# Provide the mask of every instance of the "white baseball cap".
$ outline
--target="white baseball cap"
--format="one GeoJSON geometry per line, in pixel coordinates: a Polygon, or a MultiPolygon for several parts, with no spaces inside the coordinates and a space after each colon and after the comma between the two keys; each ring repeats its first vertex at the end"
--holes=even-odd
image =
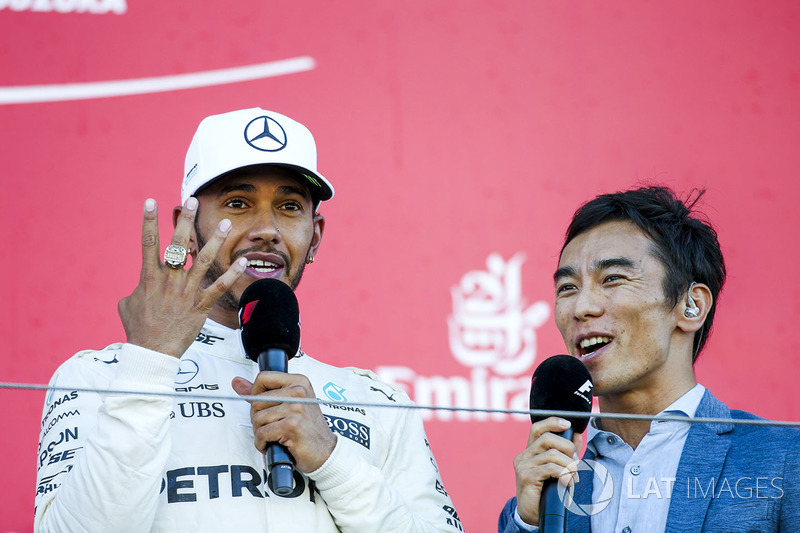
{"type": "Polygon", "coordinates": [[[186,154],[183,183],[181,189],[181,199],[182,203],[208,183],[233,170],[248,166],[265,164],[276,165],[295,170],[305,180],[314,198],[322,201],[329,200],[334,196],[334,190],[330,182],[317,172],[317,158],[315,141],[310,131],[303,125],[281,114],[259,108],[252,108],[207,117],[199,125],[186,154]]]}

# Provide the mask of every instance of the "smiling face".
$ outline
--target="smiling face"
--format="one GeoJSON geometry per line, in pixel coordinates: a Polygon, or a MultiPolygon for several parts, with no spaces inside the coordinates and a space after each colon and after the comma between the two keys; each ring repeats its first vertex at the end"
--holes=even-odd
{"type": "Polygon", "coordinates": [[[249,259],[246,271],[226,294],[216,303],[209,317],[230,327],[238,327],[237,309],[241,294],[255,280],[268,277],[282,280],[294,289],[299,284],[307,259],[315,255],[321,240],[324,224],[323,216],[315,215],[312,198],[307,188],[290,172],[279,167],[262,166],[242,168],[214,182],[197,195],[200,204],[193,237],[195,249],[201,248],[223,218],[231,220],[231,231],[206,275],[204,286],[210,285],[240,257],[249,259]]]}
{"type": "Polygon", "coordinates": [[[613,221],[604,223],[576,236],[563,250],[555,276],[556,287],[555,320],[570,353],[583,361],[592,375],[597,396],[611,397],[628,393],[643,394],[647,397],[671,395],[675,391],[686,392],[694,383],[691,361],[691,336],[679,327],[681,306],[671,307],[664,294],[663,283],[665,272],[663,264],[653,253],[653,242],[631,222],[613,221]]]}

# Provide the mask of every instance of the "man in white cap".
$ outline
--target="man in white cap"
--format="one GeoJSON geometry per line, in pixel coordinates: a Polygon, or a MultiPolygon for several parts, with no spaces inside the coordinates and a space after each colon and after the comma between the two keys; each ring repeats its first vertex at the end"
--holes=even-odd
{"type": "Polygon", "coordinates": [[[306,127],[278,113],[255,108],[207,117],[199,126],[187,153],[181,207],[174,210],[175,232],[161,259],[155,200],[145,201],[143,221],[143,264],[139,285],[118,306],[128,341],[97,351],[79,352],[60,367],[50,385],[73,388],[49,394],[44,408],[39,448],[35,524],[36,531],[222,531],[245,530],[318,532],[461,531],[461,524],[440,479],[417,411],[401,407],[411,402],[405,394],[377,380],[371,372],[325,366],[300,350],[289,362],[289,373],[263,372],[243,352],[237,312],[241,293],[258,278],[276,278],[295,289],[306,265],[313,262],[322,238],[325,222],[317,207],[334,196],[333,186],[317,171],[315,141],[306,127]],[[284,444],[297,462],[291,493],[279,497],[264,463],[264,451],[270,441],[284,444]],[[230,399],[237,394],[259,394],[271,399],[291,397],[316,398],[320,393],[341,403],[319,403],[245,402],[230,399]],[[377,402],[401,408],[360,407],[355,404],[377,402]],[[177,397],[157,396],[177,392],[177,397]]]}

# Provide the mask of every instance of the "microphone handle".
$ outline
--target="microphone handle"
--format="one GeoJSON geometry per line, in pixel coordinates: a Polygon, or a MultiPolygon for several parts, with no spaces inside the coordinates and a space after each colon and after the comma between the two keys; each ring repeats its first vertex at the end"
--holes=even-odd
{"type": "MultiPolygon", "coordinates": [[[[288,496],[294,489],[294,460],[287,448],[279,443],[268,443],[266,453],[269,475],[271,479],[270,487],[278,496],[288,496]]],[[[288,362],[288,355],[282,349],[270,349],[265,352],[261,352],[258,357],[258,363],[260,371],[270,371],[287,372],[288,362]]]]}
{"type": "MultiPolygon", "coordinates": [[[[566,533],[566,516],[567,512],[563,500],[559,497],[558,490],[558,480],[551,478],[544,482],[541,496],[539,512],[539,533],[566,533]]],[[[559,435],[571,441],[574,434],[572,427],[559,434],[559,435]]]]}

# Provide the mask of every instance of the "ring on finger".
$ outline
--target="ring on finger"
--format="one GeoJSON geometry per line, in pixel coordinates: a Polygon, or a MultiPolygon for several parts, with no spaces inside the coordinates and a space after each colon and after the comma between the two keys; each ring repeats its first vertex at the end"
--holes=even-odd
{"type": "Polygon", "coordinates": [[[174,269],[179,269],[183,268],[187,261],[187,249],[179,245],[171,244],[165,249],[164,256],[164,263],[168,266],[174,269]]]}

